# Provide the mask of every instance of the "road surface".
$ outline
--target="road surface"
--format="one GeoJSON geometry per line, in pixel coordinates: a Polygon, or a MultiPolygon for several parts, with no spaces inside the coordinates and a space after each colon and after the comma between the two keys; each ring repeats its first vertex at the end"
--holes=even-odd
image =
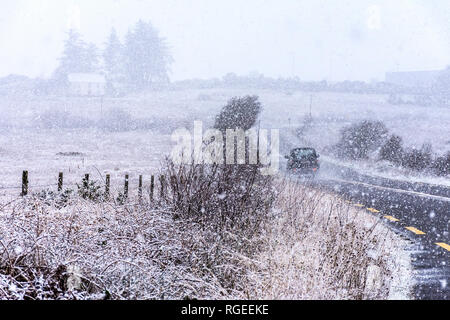
{"type": "Polygon", "coordinates": [[[326,161],[322,161],[320,173],[313,183],[321,187],[338,193],[356,206],[360,207],[377,216],[398,233],[412,242],[411,254],[417,283],[414,292],[415,299],[433,299],[448,300],[450,296],[450,291],[448,283],[450,279],[450,251],[449,228],[450,206],[450,188],[439,186],[380,178],[361,174],[350,168],[337,165],[326,161]]]}

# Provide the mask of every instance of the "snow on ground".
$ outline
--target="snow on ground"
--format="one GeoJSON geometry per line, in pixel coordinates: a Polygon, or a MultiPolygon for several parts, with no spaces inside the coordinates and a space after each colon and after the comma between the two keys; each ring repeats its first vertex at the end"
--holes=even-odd
{"type": "Polygon", "coordinates": [[[10,132],[1,136],[2,154],[0,160],[1,172],[0,189],[10,187],[17,187],[21,185],[22,170],[29,170],[30,187],[52,184],[57,185],[58,172],[63,172],[65,185],[72,185],[80,182],[86,173],[90,173],[93,180],[99,180],[107,173],[111,174],[112,184],[122,184],[125,174],[130,174],[132,181],[141,174],[145,175],[156,174],[163,156],[170,151],[170,136],[146,131],[138,132],[106,133],[95,130],[82,130],[61,131],[57,132],[47,131],[35,132],[31,135],[26,132],[10,132]],[[70,155],[70,152],[80,153],[80,155],[70,155]]]}
{"type": "Polygon", "coordinates": [[[430,176],[424,173],[416,172],[404,168],[400,168],[386,161],[361,160],[352,162],[343,160],[338,160],[331,157],[322,156],[322,158],[330,163],[334,163],[340,166],[344,166],[363,174],[385,178],[393,180],[405,181],[417,183],[423,183],[450,187],[450,178],[430,176]]]}
{"type": "MultiPolygon", "coordinates": [[[[56,184],[58,172],[64,171],[67,183],[76,183],[86,173],[111,173],[113,181],[120,184],[125,173],[131,174],[132,181],[140,174],[148,175],[158,168],[161,155],[168,154],[174,144],[170,139],[170,134],[179,127],[192,127],[194,120],[203,120],[207,126],[212,124],[215,116],[231,97],[255,94],[259,96],[264,108],[261,118],[261,128],[277,128],[281,131],[283,152],[292,146],[293,131],[300,126],[305,116],[312,110],[314,125],[307,133],[307,138],[313,146],[320,150],[335,143],[340,129],[344,126],[363,119],[382,120],[392,132],[402,136],[406,145],[420,145],[425,142],[432,142],[435,152],[440,153],[450,150],[450,139],[448,132],[450,125],[450,111],[441,107],[425,107],[409,105],[395,106],[388,104],[386,95],[368,95],[356,94],[291,92],[251,89],[207,89],[201,90],[181,90],[152,92],[145,94],[113,99],[89,98],[6,98],[0,101],[1,118],[0,125],[0,187],[20,187],[22,170],[30,170],[30,184],[56,184]],[[136,119],[149,119],[154,122],[154,126],[144,130],[113,133],[98,128],[90,129],[42,129],[42,113],[67,112],[73,117],[97,121],[116,108],[120,108],[136,119]],[[80,152],[81,156],[59,156],[59,152],[80,152]],[[41,126],[39,130],[30,127],[41,126]]],[[[401,176],[397,169],[383,166],[358,163],[359,169],[373,171],[386,176],[401,176]]],[[[408,175],[403,178],[443,184],[449,184],[448,180],[408,175]]]]}

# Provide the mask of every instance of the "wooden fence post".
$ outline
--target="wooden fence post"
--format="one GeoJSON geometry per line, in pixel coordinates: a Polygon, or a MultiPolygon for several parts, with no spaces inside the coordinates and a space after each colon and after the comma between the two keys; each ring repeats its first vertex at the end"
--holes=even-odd
{"type": "Polygon", "coordinates": [[[89,186],[89,182],[90,176],[91,175],[87,174],[86,173],[85,178],[83,182],[84,188],[87,190],[89,186]]]}
{"type": "Polygon", "coordinates": [[[164,175],[161,175],[160,178],[160,183],[161,187],[160,194],[160,198],[164,198],[165,197],[166,185],[166,180],[164,175]]]}
{"type": "Polygon", "coordinates": [[[105,199],[109,199],[110,195],[110,174],[108,174],[106,175],[105,190],[105,199]]]}
{"type": "Polygon", "coordinates": [[[153,174],[151,177],[150,192],[150,201],[153,202],[154,196],[155,179],[154,175],[153,174]]]}
{"type": "Polygon", "coordinates": [[[140,174],[139,179],[138,196],[140,204],[142,201],[143,185],[143,176],[141,175],[140,174]]]}
{"type": "Polygon", "coordinates": [[[58,184],[58,192],[62,192],[63,188],[63,173],[61,172],[59,173],[58,184]]]}
{"type": "Polygon", "coordinates": [[[129,175],[126,175],[125,178],[124,193],[124,198],[127,199],[128,197],[129,181],[129,175]]]}
{"type": "Polygon", "coordinates": [[[23,171],[22,178],[22,191],[21,195],[24,196],[28,195],[28,171],[23,171]]]}

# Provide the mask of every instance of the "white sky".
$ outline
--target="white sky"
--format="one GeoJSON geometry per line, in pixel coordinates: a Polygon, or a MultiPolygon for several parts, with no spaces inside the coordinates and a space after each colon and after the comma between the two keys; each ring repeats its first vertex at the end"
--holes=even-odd
{"type": "Polygon", "coordinates": [[[369,80],[374,78],[382,80],[386,71],[440,69],[450,64],[450,0],[231,0],[0,0],[0,77],[13,73],[34,76],[48,76],[56,66],[67,28],[71,26],[79,28],[86,40],[102,45],[112,26],[116,27],[122,38],[130,26],[139,19],[150,20],[167,40],[175,60],[172,70],[172,79],[221,77],[228,72],[243,74],[258,71],[268,76],[297,76],[305,80],[369,80]]]}

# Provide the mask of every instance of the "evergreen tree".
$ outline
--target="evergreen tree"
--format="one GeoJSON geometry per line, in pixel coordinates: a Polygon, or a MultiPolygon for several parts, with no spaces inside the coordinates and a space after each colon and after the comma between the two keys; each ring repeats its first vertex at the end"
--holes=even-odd
{"type": "MultiPolygon", "coordinates": [[[[220,130],[223,135],[223,139],[224,143],[223,148],[223,158],[226,159],[227,150],[226,149],[227,139],[226,132],[228,129],[233,130],[241,130],[246,131],[250,129],[255,125],[262,110],[262,106],[259,100],[258,96],[245,96],[243,97],[233,97],[222,109],[220,113],[216,116],[214,128],[220,130]]],[[[248,138],[245,138],[246,157],[249,154],[248,149],[249,145],[248,138]]],[[[234,149],[235,154],[234,163],[237,163],[237,141],[234,144],[235,151],[234,149]]],[[[232,174],[229,170],[227,174],[232,174]]]]}
{"type": "Polygon", "coordinates": [[[68,37],[64,44],[64,50],[61,58],[59,59],[60,63],[54,74],[54,78],[59,81],[64,82],[67,80],[67,76],[71,73],[89,73],[98,71],[99,61],[98,50],[94,44],[86,44],[82,39],[80,34],[75,30],[71,29],[68,33],[68,37]]]}
{"type": "Polygon", "coordinates": [[[95,73],[100,72],[100,57],[99,50],[95,44],[93,43],[89,43],[86,47],[84,53],[84,63],[86,68],[86,72],[91,73],[95,73]]]}
{"type": "Polygon", "coordinates": [[[124,53],[125,57],[127,80],[135,89],[144,89],[149,87],[153,84],[159,82],[168,81],[169,67],[173,60],[169,52],[164,39],[160,37],[157,30],[149,23],[139,21],[135,26],[133,30],[130,30],[126,36],[124,53]]]}
{"type": "Polygon", "coordinates": [[[258,99],[258,96],[246,96],[244,97],[233,97],[221,111],[219,115],[216,118],[215,124],[214,128],[224,132],[228,129],[241,129],[246,131],[252,128],[255,124],[262,110],[262,106],[258,99]]]}
{"type": "Polygon", "coordinates": [[[103,53],[103,57],[105,70],[107,79],[109,83],[120,82],[125,82],[124,56],[124,48],[119,38],[115,29],[113,28],[107,41],[105,45],[105,49],[103,53]]]}

